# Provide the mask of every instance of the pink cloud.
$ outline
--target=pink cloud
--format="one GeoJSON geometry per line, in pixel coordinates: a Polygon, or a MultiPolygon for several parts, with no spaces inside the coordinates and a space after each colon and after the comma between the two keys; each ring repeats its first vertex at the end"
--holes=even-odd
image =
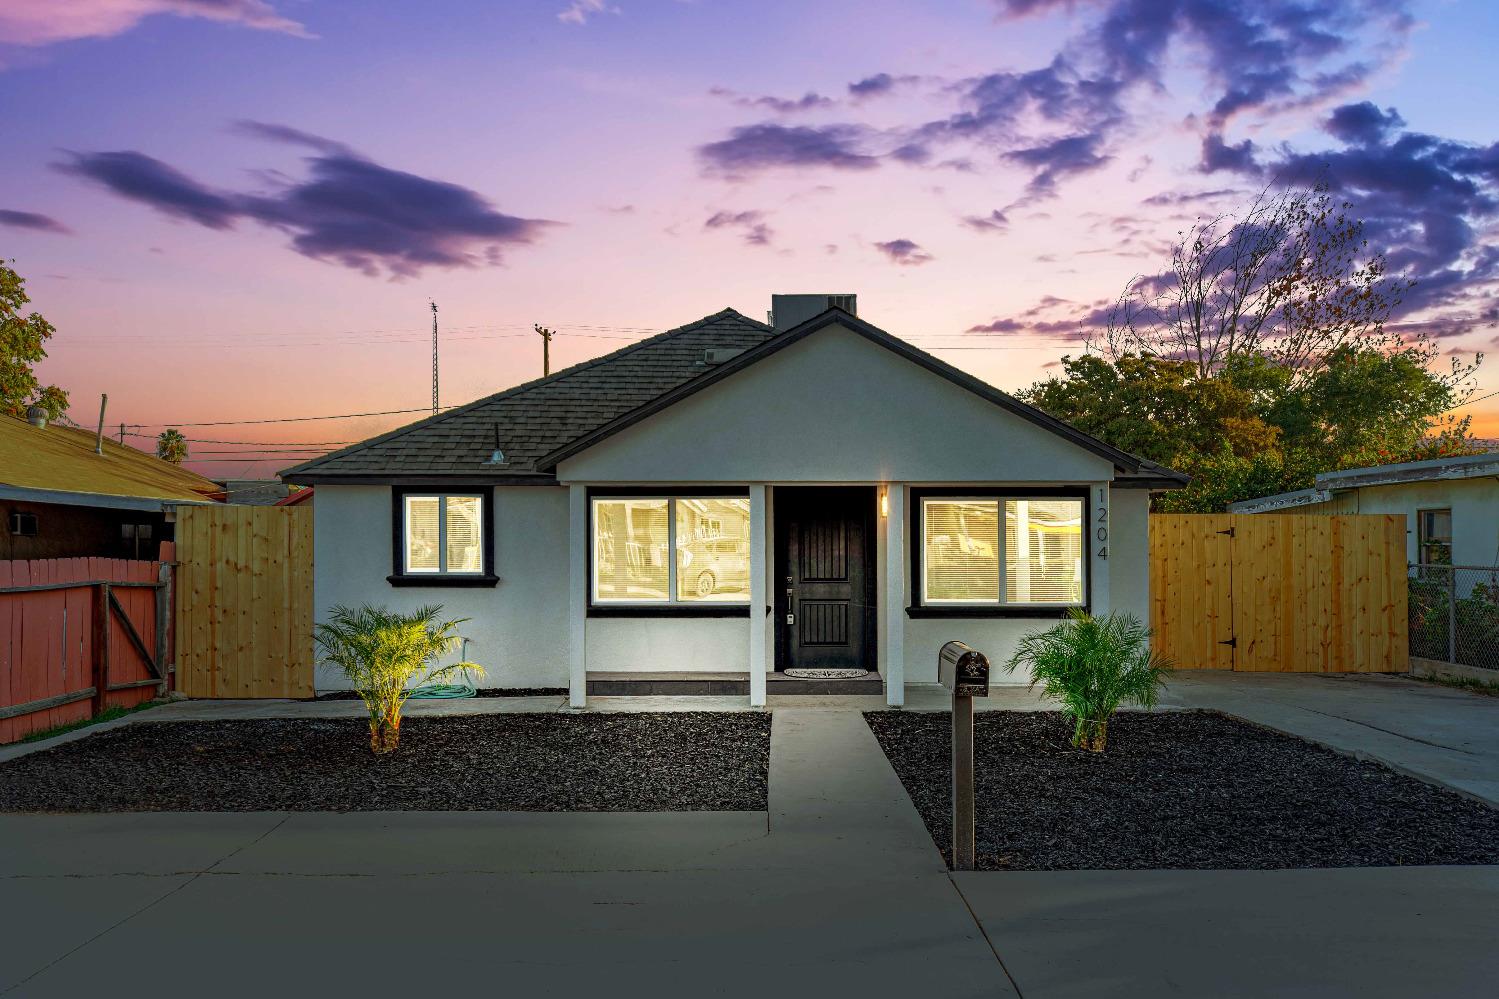
{"type": "Polygon", "coordinates": [[[161,14],[210,20],[304,37],[312,37],[303,25],[280,14],[265,0],[66,0],[7,0],[0,8],[0,43],[28,46],[40,46],[82,38],[110,37],[128,31],[148,17],[161,14]]]}

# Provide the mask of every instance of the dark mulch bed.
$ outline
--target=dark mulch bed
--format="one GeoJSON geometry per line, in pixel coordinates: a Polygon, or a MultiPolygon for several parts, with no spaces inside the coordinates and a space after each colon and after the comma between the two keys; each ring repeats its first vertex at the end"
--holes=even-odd
{"type": "Polygon", "coordinates": [[[0,764],[0,811],[329,811],[410,810],[637,811],[758,810],[766,809],[771,717],[760,713],[677,712],[585,715],[523,713],[465,717],[410,717],[403,721],[400,749],[380,758],[368,749],[368,728],[363,718],[144,723],[127,726],[0,764]]]}
{"type": "MultiPolygon", "coordinates": [[[[477,688],[475,697],[484,698],[561,696],[565,696],[570,692],[564,687],[542,687],[524,688],[477,688]]],[[[317,696],[315,700],[357,700],[359,695],[351,690],[330,691],[317,696]]]]}
{"type": "MultiPolygon", "coordinates": [[[[1069,724],[1057,713],[985,712],[975,716],[976,860],[980,870],[1116,869],[1257,869],[1499,863],[1499,810],[1396,773],[1380,765],[1355,760],[1303,741],[1211,712],[1122,713],[1110,724],[1107,754],[1098,755],[1071,749],[1069,724]]],[[[951,861],[950,714],[872,711],[865,716],[944,855],[951,861]]]]}

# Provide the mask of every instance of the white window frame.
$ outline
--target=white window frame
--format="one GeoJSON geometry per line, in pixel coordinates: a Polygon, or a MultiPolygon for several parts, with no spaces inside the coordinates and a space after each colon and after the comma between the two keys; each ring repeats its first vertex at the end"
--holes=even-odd
{"type": "Polygon", "coordinates": [[[481,576],[485,574],[488,511],[485,494],[481,492],[454,491],[450,492],[408,492],[402,494],[402,546],[401,563],[403,575],[433,577],[456,576],[460,577],[481,576]],[[447,502],[449,498],[464,499],[475,499],[479,500],[478,535],[480,566],[478,570],[453,570],[448,568],[448,517],[447,502]],[[410,563],[411,549],[410,501],[414,500],[436,499],[438,503],[438,569],[413,568],[410,563]]]}
{"type": "Polygon", "coordinates": [[[1051,495],[1029,494],[979,493],[958,495],[928,495],[920,497],[918,529],[913,532],[913,543],[921,545],[919,591],[921,607],[1021,610],[1062,610],[1087,607],[1089,603],[1091,564],[1089,540],[1087,536],[1089,501],[1086,496],[1059,494],[1051,495]],[[1009,569],[1009,555],[1004,524],[1005,504],[1012,501],[1053,502],[1071,502],[1081,505],[1080,531],[1082,576],[1081,581],[1082,599],[1072,602],[1011,601],[1006,598],[1009,569]],[[993,600],[932,599],[927,595],[931,561],[927,543],[927,508],[930,503],[991,503],[996,503],[997,591],[993,600]]]}
{"type": "Polygon", "coordinates": [[[742,600],[682,599],[678,593],[677,506],[679,500],[742,500],[748,503],[748,496],[736,493],[714,494],[681,493],[659,494],[611,494],[602,493],[590,497],[589,520],[590,569],[587,584],[590,605],[601,607],[747,607],[751,601],[747,592],[742,600]],[[668,573],[666,598],[649,600],[600,597],[598,587],[598,506],[602,503],[632,502],[667,502],[667,550],[668,573]]]}

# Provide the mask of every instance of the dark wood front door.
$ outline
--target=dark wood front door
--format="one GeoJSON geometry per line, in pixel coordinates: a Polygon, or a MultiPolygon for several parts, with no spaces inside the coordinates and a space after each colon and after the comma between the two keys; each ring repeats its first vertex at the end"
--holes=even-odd
{"type": "Polygon", "coordinates": [[[873,528],[875,494],[872,487],[776,487],[775,498],[777,662],[779,668],[862,668],[874,671],[874,632],[875,546],[873,528]]]}

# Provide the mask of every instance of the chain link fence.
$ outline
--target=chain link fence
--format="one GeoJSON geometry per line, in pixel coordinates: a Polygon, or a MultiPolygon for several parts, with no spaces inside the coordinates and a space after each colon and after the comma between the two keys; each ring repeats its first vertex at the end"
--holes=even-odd
{"type": "Polygon", "coordinates": [[[1409,566],[1409,643],[1412,656],[1492,669],[1499,673],[1499,566],[1487,567],[1414,564],[1409,566]]]}

